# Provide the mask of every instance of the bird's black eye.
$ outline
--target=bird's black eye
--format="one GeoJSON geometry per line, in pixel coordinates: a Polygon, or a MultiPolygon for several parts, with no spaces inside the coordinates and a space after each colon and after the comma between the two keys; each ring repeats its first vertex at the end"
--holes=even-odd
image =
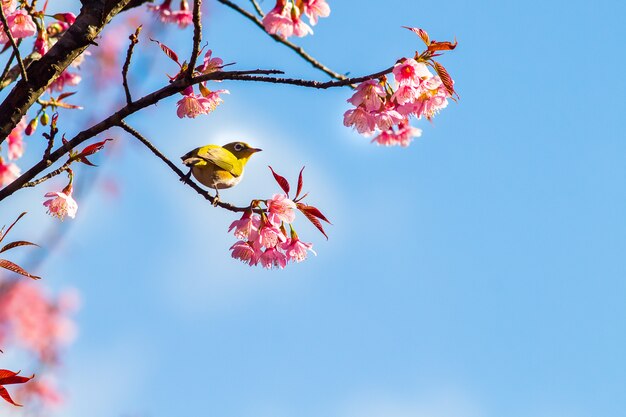
{"type": "Polygon", "coordinates": [[[236,151],[240,151],[245,147],[242,144],[238,143],[236,144],[235,144],[234,148],[236,151]]]}

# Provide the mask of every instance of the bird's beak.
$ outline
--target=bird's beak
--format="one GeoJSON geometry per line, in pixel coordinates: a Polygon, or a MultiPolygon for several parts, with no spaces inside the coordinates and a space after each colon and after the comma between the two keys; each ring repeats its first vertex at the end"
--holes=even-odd
{"type": "Polygon", "coordinates": [[[251,148],[250,150],[254,152],[254,153],[262,151],[262,149],[258,148],[251,148]]]}

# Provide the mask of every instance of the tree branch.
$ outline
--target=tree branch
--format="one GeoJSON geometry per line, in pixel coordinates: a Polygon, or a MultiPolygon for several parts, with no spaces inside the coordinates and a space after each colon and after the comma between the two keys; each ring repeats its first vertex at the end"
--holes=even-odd
{"type": "Polygon", "coordinates": [[[264,14],[261,8],[257,2],[256,0],[250,0],[257,13],[258,13],[260,17],[264,17],[264,14]]]}
{"type": "Polygon", "coordinates": [[[18,62],[21,72],[22,78],[27,84],[28,79],[24,63],[22,60],[18,45],[17,45],[15,40],[12,35],[5,15],[4,8],[0,6],[0,20],[3,26],[3,29],[8,38],[10,42],[18,62]]]}
{"type": "Polygon", "coordinates": [[[194,28],[193,43],[192,53],[189,62],[189,66],[187,74],[187,78],[191,79],[193,75],[199,53],[202,36],[201,32],[202,30],[201,19],[201,10],[202,0],[194,0],[193,19],[194,28]]]}
{"type": "MultiPolygon", "coordinates": [[[[286,46],[294,51],[302,58],[316,68],[324,72],[336,80],[342,80],[348,78],[344,75],[333,71],[304,51],[303,48],[291,42],[286,39],[274,34],[267,34],[276,41],[286,46]]],[[[216,0],[219,2],[238,12],[250,20],[266,33],[265,29],[261,20],[259,19],[251,13],[229,0],[216,0]]]]}
{"type": "MultiPolygon", "coordinates": [[[[125,121],[120,121],[117,125],[140,141],[145,146],[157,157],[163,161],[171,170],[179,176],[180,180],[188,185],[212,204],[215,204],[215,197],[211,196],[208,191],[203,189],[190,178],[161,152],[146,138],[130,126],[125,121]]],[[[230,204],[218,201],[216,205],[230,211],[237,212],[242,212],[250,208],[248,207],[237,207],[230,204]]]]}
{"type": "Polygon", "coordinates": [[[82,131],[50,154],[48,159],[40,161],[11,183],[0,190],[0,201],[11,195],[25,184],[73,149],[82,143],[114,126],[119,126],[126,117],[177,93],[192,85],[207,81],[225,80],[248,81],[254,81],[281,84],[287,84],[320,89],[345,86],[380,77],[391,72],[393,66],[382,71],[366,76],[336,81],[323,82],[265,76],[267,74],[279,74],[283,72],[275,70],[260,70],[214,72],[195,77],[190,80],[182,78],[123,107],[113,114],[87,129],[82,131]]]}
{"type": "Polygon", "coordinates": [[[33,187],[50,179],[68,170],[72,162],[73,161],[68,161],[63,165],[59,168],[36,180],[29,182],[25,183],[22,187],[25,188],[29,187],[33,187]]]}
{"type": "MultiPolygon", "coordinates": [[[[74,23],[41,59],[32,62],[26,70],[28,82],[24,79],[19,80],[0,106],[0,144],[4,141],[14,127],[18,124],[22,117],[53,81],[94,41],[106,24],[117,14],[123,10],[130,4],[132,0],[83,0],[83,5],[74,23]]],[[[136,0],[131,3],[136,6],[148,0],[136,0]]]]}
{"type": "Polygon", "coordinates": [[[129,36],[130,43],[127,52],[125,61],[122,69],[123,85],[126,97],[127,104],[130,104],[132,101],[130,90],[128,83],[128,72],[132,56],[133,50],[135,46],[138,42],[138,36],[142,28],[141,24],[132,35],[129,36]]]}

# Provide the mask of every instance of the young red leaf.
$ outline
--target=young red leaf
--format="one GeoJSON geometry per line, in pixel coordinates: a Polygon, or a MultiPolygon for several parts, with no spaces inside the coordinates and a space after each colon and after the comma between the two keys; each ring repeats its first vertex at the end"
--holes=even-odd
{"type": "Polygon", "coordinates": [[[11,271],[32,279],[41,279],[41,277],[33,275],[29,273],[22,268],[16,264],[12,262],[5,259],[0,259],[0,267],[11,271]]]}
{"type": "Polygon", "coordinates": [[[417,34],[423,41],[427,46],[430,45],[430,40],[429,36],[425,30],[418,28],[403,26],[405,28],[417,34]]]}
{"type": "Polygon", "coordinates": [[[86,156],[91,155],[101,150],[105,145],[107,141],[111,141],[114,139],[108,138],[104,140],[87,146],[81,151],[79,155],[82,156],[86,156]]]}
{"type": "Polygon", "coordinates": [[[454,43],[446,41],[444,42],[440,42],[432,41],[430,45],[428,47],[428,51],[434,52],[435,51],[442,51],[451,50],[455,49],[457,45],[456,39],[454,43]]]}
{"type": "Polygon", "coordinates": [[[13,400],[4,386],[4,385],[15,384],[19,384],[27,382],[35,376],[33,375],[30,377],[19,376],[19,371],[15,372],[8,370],[4,369],[0,369],[0,396],[6,401],[13,405],[18,406],[22,406],[14,401],[13,400]]]}
{"type": "Polygon", "coordinates": [[[5,387],[4,387],[0,385],[0,396],[6,401],[15,406],[17,406],[21,407],[22,405],[17,403],[13,401],[5,387]]]}
{"type": "Polygon", "coordinates": [[[297,190],[295,198],[296,200],[300,194],[302,190],[303,184],[303,178],[302,174],[305,167],[302,167],[301,171],[300,171],[298,179],[297,190]]]}
{"type": "Polygon", "coordinates": [[[6,231],[0,231],[0,243],[3,240],[12,228],[26,213],[27,212],[22,212],[14,222],[10,225],[6,231]]]}
{"type": "Polygon", "coordinates": [[[76,158],[76,160],[85,164],[89,166],[98,167],[90,161],[84,156],[78,155],[76,158]]]}
{"type": "Polygon", "coordinates": [[[0,249],[0,253],[1,253],[16,247],[30,245],[37,246],[39,246],[35,244],[27,241],[16,241],[10,243],[6,245],[0,249]]]}
{"type": "Polygon", "coordinates": [[[301,209],[301,207],[298,207],[300,210],[311,223],[325,236],[328,241],[328,237],[324,230],[322,225],[318,218],[314,215],[307,211],[301,209]]]}
{"type": "Polygon", "coordinates": [[[288,195],[289,194],[290,186],[287,180],[283,177],[276,173],[271,166],[268,166],[272,172],[273,175],[275,179],[284,192],[288,195]]]}
{"type": "Polygon", "coordinates": [[[150,40],[157,43],[165,54],[171,59],[179,65],[179,68],[181,65],[179,59],[176,53],[171,49],[165,45],[158,41],[151,38],[150,39],[150,40]]]}
{"type": "Polygon", "coordinates": [[[77,93],[75,92],[68,92],[60,94],[56,100],[57,101],[62,101],[62,100],[75,94],[77,93]]]}
{"type": "Polygon", "coordinates": [[[297,206],[299,210],[303,212],[307,212],[316,217],[330,224],[332,224],[316,207],[308,205],[301,203],[297,203],[297,206]]]}
{"type": "Polygon", "coordinates": [[[453,81],[446,69],[439,63],[433,60],[435,69],[445,87],[450,94],[450,95],[454,95],[455,93],[453,85],[453,81]]]}

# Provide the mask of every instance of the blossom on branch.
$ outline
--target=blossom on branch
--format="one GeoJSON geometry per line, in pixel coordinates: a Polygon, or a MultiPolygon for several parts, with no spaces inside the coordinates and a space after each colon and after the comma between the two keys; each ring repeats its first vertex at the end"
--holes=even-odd
{"type": "Polygon", "coordinates": [[[18,166],[13,163],[5,163],[3,158],[0,155],[0,187],[3,187],[8,184],[14,181],[20,174],[20,170],[18,166]]]}

